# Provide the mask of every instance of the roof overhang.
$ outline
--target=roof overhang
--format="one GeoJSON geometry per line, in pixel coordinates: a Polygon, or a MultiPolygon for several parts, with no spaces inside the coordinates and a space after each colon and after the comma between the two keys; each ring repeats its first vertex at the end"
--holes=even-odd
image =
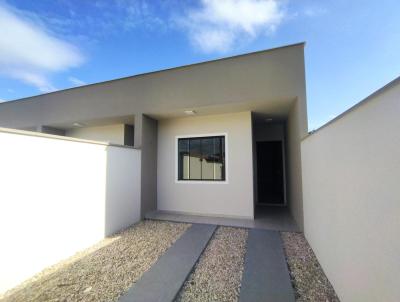
{"type": "Polygon", "coordinates": [[[145,114],[157,119],[173,118],[185,116],[185,110],[195,110],[198,115],[204,115],[243,111],[255,111],[279,117],[286,117],[294,100],[299,99],[305,102],[304,43],[268,50],[155,72],[69,89],[0,104],[0,126],[19,128],[37,125],[57,126],[67,128],[76,122],[83,122],[87,124],[126,123],[134,122],[135,114],[145,114]]]}

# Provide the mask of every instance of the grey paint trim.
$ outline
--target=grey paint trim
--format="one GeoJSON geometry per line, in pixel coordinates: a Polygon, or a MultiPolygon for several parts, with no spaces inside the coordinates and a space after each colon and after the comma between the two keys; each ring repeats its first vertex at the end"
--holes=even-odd
{"type": "Polygon", "coordinates": [[[124,145],[129,146],[134,146],[134,127],[133,125],[129,125],[125,124],[124,127],[124,145]]]}
{"type": "Polygon", "coordinates": [[[64,92],[70,90],[77,90],[83,87],[87,87],[117,81],[138,77],[145,76],[152,74],[161,73],[174,70],[183,69],[199,65],[202,65],[215,62],[228,60],[237,58],[241,57],[250,56],[254,54],[270,52],[286,48],[297,46],[301,46],[301,45],[305,46],[306,42],[303,41],[298,43],[290,44],[268,49],[247,53],[234,56],[227,57],[206,61],[190,64],[159,70],[139,74],[131,76],[123,77],[105,81],[84,85],[77,87],[73,87],[65,89],[47,93],[32,96],[13,100],[8,101],[3,103],[9,103],[17,101],[23,101],[38,97],[45,95],[49,95],[64,92]]]}
{"type": "Polygon", "coordinates": [[[330,125],[334,123],[342,118],[370,101],[371,101],[376,97],[385,92],[391,88],[399,84],[400,84],[400,76],[399,76],[381,88],[377,90],[356,104],[345,111],[315,130],[312,131],[308,133],[309,134],[300,141],[302,141],[306,140],[306,139],[330,125]]]}
{"type": "Polygon", "coordinates": [[[158,122],[145,115],[141,115],[139,129],[141,129],[140,135],[141,139],[141,189],[141,217],[143,218],[147,212],[156,210],[157,206],[157,170],[158,134],[158,122]]]}

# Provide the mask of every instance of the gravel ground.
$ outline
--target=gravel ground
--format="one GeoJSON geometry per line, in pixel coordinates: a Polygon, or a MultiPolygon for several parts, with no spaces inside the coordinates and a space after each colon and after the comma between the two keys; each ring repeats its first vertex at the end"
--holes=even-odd
{"type": "Polygon", "coordinates": [[[181,302],[196,301],[200,302],[215,301],[221,302],[234,301],[238,300],[243,269],[246,246],[247,234],[247,230],[243,229],[228,227],[219,227],[210,241],[191,275],[185,283],[176,300],[181,302]]]}
{"type": "Polygon", "coordinates": [[[295,289],[296,297],[296,301],[300,302],[307,301],[336,302],[340,302],[334,290],[318,262],[311,248],[308,244],[303,234],[299,233],[283,232],[281,234],[283,241],[287,260],[290,271],[293,286],[295,289]]]}
{"type": "Polygon", "coordinates": [[[143,273],[151,267],[156,261],[184,232],[191,224],[174,223],[157,221],[142,221],[130,228],[110,238],[106,239],[92,247],[77,254],[69,259],[47,269],[0,297],[4,301],[19,301],[23,302],[38,301],[64,301],[68,302],[79,301],[116,301],[132,284],[138,280],[143,273]]]}

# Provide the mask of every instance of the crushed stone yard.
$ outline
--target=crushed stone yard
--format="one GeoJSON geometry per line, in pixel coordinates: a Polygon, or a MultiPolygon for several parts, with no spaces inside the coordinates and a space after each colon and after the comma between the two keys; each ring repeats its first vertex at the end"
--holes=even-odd
{"type": "Polygon", "coordinates": [[[77,254],[69,259],[47,269],[0,297],[3,302],[19,301],[23,302],[38,301],[66,301],[70,302],[79,301],[117,301],[119,296],[123,293],[147,271],[156,261],[186,230],[190,224],[145,220],[126,230],[102,241],[94,246],[77,254]]]}
{"type": "MultiPolygon", "coordinates": [[[[5,302],[62,301],[74,302],[79,301],[117,301],[120,296],[127,291],[190,226],[191,224],[151,220],[145,220],[111,237],[105,239],[93,246],[45,270],[11,290],[0,296],[0,300],[5,302]]],[[[242,276],[244,268],[248,230],[243,228],[219,226],[215,232],[177,296],[174,302],[205,302],[210,301],[233,302],[239,299],[242,276]]],[[[340,302],[334,290],[324,273],[307,241],[302,233],[281,232],[282,241],[293,287],[297,302],[313,301],[334,302],[340,302]]]]}
{"type": "Polygon", "coordinates": [[[194,270],[185,283],[176,300],[181,302],[222,301],[220,302],[237,301],[239,296],[241,280],[244,266],[244,260],[246,248],[247,230],[238,228],[228,227],[219,227],[200,258],[194,270]]]}
{"type": "Polygon", "coordinates": [[[304,236],[302,233],[282,232],[281,235],[283,242],[293,287],[294,288],[297,302],[313,301],[334,302],[340,302],[332,286],[323,271],[316,257],[304,236]]]}

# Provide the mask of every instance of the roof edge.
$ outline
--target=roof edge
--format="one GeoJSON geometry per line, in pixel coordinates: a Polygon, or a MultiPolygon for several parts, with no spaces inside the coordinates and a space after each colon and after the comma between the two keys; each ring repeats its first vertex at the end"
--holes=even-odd
{"type": "Polygon", "coordinates": [[[22,101],[26,101],[34,98],[60,93],[71,90],[75,90],[96,85],[99,85],[116,81],[145,76],[158,73],[161,73],[174,70],[182,69],[194,66],[228,60],[236,58],[249,56],[251,55],[270,52],[286,48],[294,47],[299,46],[305,46],[306,42],[304,41],[302,42],[294,43],[267,49],[246,53],[227,57],[226,57],[205,61],[198,62],[174,67],[136,74],[128,76],[103,81],[80,86],[63,89],[51,92],[39,94],[12,100],[6,101],[0,104],[5,104],[13,102],[22,101]]]}

